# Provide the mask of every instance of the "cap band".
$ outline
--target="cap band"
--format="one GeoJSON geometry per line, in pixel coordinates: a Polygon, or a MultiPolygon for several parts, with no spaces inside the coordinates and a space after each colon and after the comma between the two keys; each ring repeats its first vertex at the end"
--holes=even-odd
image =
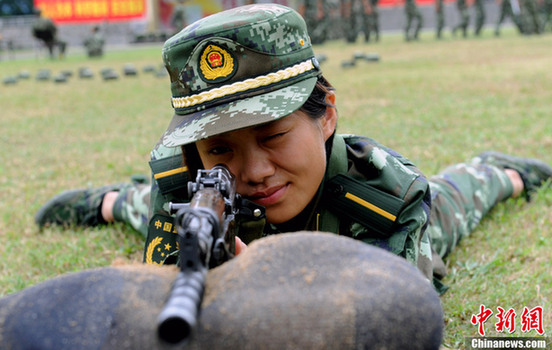
{"type": "Polygon", "coordinates": [[[245,91],[268,85],[292,78],[303,73],[307,72],[316,68],[311,58],[303,62],[279,71],[260,76],[220,87],[191,96],[177,97],[172,97],[172,104],[174,108],[185,108],[197,105],[219,98],[245,91]]]}

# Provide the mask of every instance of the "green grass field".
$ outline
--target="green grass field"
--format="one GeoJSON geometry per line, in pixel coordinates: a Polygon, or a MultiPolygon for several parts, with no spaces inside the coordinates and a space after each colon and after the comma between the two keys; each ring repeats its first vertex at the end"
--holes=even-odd
{"type": "MultiPolygon", "coordinates": [[[[77,54],[69,55],[62,61],[32,58],[0,62],[0,78],[28,71],[32,78],[0,86],[1,128],[0,174],[0,297],[61,274],[121,262],[141,262],[144,238],[122,225],[97,228],[67,230],[52,228],[39,232],[33,221],[34,214],[44,202],[62,190],[127,181],[133,173],[149,174],[149,152],[172,117],[168,79],[141,72],[144,66],[161,64],[160,46],[108,52],[104,58],[92,61],[77,54]],[[133,63],[140,71],[138,77],[123,77],[115,81],[103,81],[98,74],[102,68],[111,67],[120,72],[126,63],[133,63]],[[54,75],[66,69],[75,73],[66,83],[36,81],[33,76],[42,68],[50,69],[54,75]],[[78,79],[77,70],[83,66],[91,67],[97,74],[92,80],[78,79]]],[[[350,45],[337,41],[316,47],[316,51],[329,57],[321,66],[336,88],[339,113],[339,132],[367,135],[411,158],[429,177],[450,164],[467,160],[487,149],[539,158],[552,164],[552,116],[550,110],[552,98],[552,34],[524,38],[511,31],[505,31],[499,39],[489,33],[478,39],[447,39],[437,42],[428,31],[419,42],[405,43],[400,34],[384,34],[380,43],[350,45]],[[352,58],[355,52],[379,53],[380,62],[358,62],[355,67],[343,69],[340,62],[352,58]]],[[[552,278],[550,272],[552,257],[552,192],[551,188],[538,192],[532,202],[510,200],[497,206],[469,238],[463,241],[447,262],[450,273],[445,281],[451,288],[442,298],[446,325],[443,345],[448,348],[465,348],[465,337],[477,336],[477,327],[470,323],[471,315],[478,313],[481,303],[495,313],[484,325],[489,336],[510,336],[507,332],[495,332],[497,307],[516,310],[516,336],[540,337],[535,330],[521,333],[521,315],[524,307],[543,306],[543,324],[547,334],[552,328],[552,278]]]]}

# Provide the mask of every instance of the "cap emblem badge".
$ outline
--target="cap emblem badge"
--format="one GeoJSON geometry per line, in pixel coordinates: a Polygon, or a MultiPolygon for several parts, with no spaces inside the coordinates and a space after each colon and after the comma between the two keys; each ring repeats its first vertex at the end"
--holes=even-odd
{"type": "Polygon", "coordinates": [[[219,46],[212,44],[208,44],[204,49],[200,57],[199,68],[200,75],[203,80],[208,83],[219,83],[230,79],[237,69],[237,63],[231,53],[219,46]]]}

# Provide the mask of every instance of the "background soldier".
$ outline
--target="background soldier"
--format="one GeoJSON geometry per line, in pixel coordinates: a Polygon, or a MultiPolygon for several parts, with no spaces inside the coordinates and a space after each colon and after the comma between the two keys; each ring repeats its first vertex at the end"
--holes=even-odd
{"type": "Polygon", "coordinates": [[[437,39],[441,39],[442,35],[442,30],[444,27],[444,1],[442,0],[436,0],[435,3],[436,23],[436,37],[437,39]]]}
{"type": "Polygon", "coordinates": [[[521,8],[523,33],[527,35],[534,34],[541,34],[541,25],[538,13],[538,8],[536,0],[522,0],[521,4],[522,4],[521,8]]]}
{"type": "Polygon", "coordinates": [[[84,43],[88,57],[100,57],[103,55],[103,51],[105,43],[105,40],[103,36],[100,32],[100,28],[98,26],[94,26],[91,31],[91,35],[85,39],[84,43]]]}
{"type": "Polygon", "coordinates": [[[379,15],[378,6],[379,0],[363,0],[364,8],[366,14],[367,12],[368,23],[365,27],[365,41],[368,42],[371,40],[371,32],[376,36],[374,38],[377,43],[380,37],[379,32],[379,26],[380,28],[379,19],[379,15]]]}
{"type": "Polygon", "coordinates": [[[171,16],[171,20],[170,22],[175,32],[179,32],[182,29],[187,25],[186,18],[186,8],[184,4],[186,0],[178,0],[173,9],[171,16]]]}
{"type": "Polygon", "coordinates": [[[541,28],[541,32],[543,33],[545,32],[548,25],[548,24],[552,24],[552,0],[543,0],[541,5],[542,19],[541,28]]]}
{"type": "Polygon", "coordinates": [[[354,4],[357,2],[353,0],[340,0],[341,18],[342,21],[345,39],[348,43],[355,43],[358,32],[356,24],[356,19],[355,15],[354,4]]]}
{"type": "Polygon", "coordinates": [[[462,30],[462,35],[464,38],[467,37],[467,29],[469,22],[469,15],[466,0],[457,0],[457,7],[460,19],[460,22],[454,27],[453,31],[453,35],[456,35],[456,31],[459,29],[462,30]]]}
{"type": "Polygon", "coordinates": [[[379,28],[377,8],[378,0],[341,0],[341,10],[346,42],[353,43],[355,42],[359,32],[359,25],[360,25],[365,36],[365,41],[369,42],[372,30],[375,34],[377,42],[379,39],[379,28]]]}
{"type": "Polygon", "coordinates": [[[405,13],[406,17],[405,36],[405,41],[418,40],[419,32],[423,25],[423,17],[416,4],[415,0],[405,0],[405,13]],[[414,31],[411,33],[411,27],[413,26],[413,22],[417,22],[414,27],[414,31]]]}
{"type": "Polygon", "coordinates": [[[502,23],[506,17],[510,17],[518,29],[520,33],[523,33],[523,30],[520,18],[520,11],[519,2],[516,0],[497,0],[500,7],[500,12],[495,28],[495,36],[500,36],[500,28],[502,23]]]}
{"type": "Polygon", "coordinates": [[[482,0],[476,0],[474,1],[475,13],[475,24],[474,35],[479,36],[481,32],[483,26],[485,22],[486,16],[484,5],[484,1],[482,0]]]}
{"type": "Polygon", "coordinates": [[[49,18],[45,17],[40,9],[35,9],[35,14],[37,17],[32,27],[32,33],[34,37],[42,41],[46,46],[49,52],[50,58],[54,58],[54,49],[56,45],[59,50],[59,57],[63,57],[65,53],[66,46],[66,42],[60,40],[57,36],[57,28],[53,21],[49,18]]]}
{"type": "Polygon", "coordinates": [[[327,38],[327,34],[330,20],[328,8],[327,0],[301,0],[298,5],[298,12],[304,19],[307,25],[309,31],[312,44],[323,44],[327,38]]]}

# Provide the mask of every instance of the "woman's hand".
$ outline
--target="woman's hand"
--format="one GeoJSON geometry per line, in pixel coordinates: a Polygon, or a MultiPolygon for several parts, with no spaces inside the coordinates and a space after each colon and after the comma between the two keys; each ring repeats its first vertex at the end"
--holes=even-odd
{"type": "Polygon", "coordinates": [[[238,255],[247,248],[247,246],[244,242],[243,244],[242,240],[238,237],[236,235],[235,240],[235,253],[236,257],[238,255]]]}

